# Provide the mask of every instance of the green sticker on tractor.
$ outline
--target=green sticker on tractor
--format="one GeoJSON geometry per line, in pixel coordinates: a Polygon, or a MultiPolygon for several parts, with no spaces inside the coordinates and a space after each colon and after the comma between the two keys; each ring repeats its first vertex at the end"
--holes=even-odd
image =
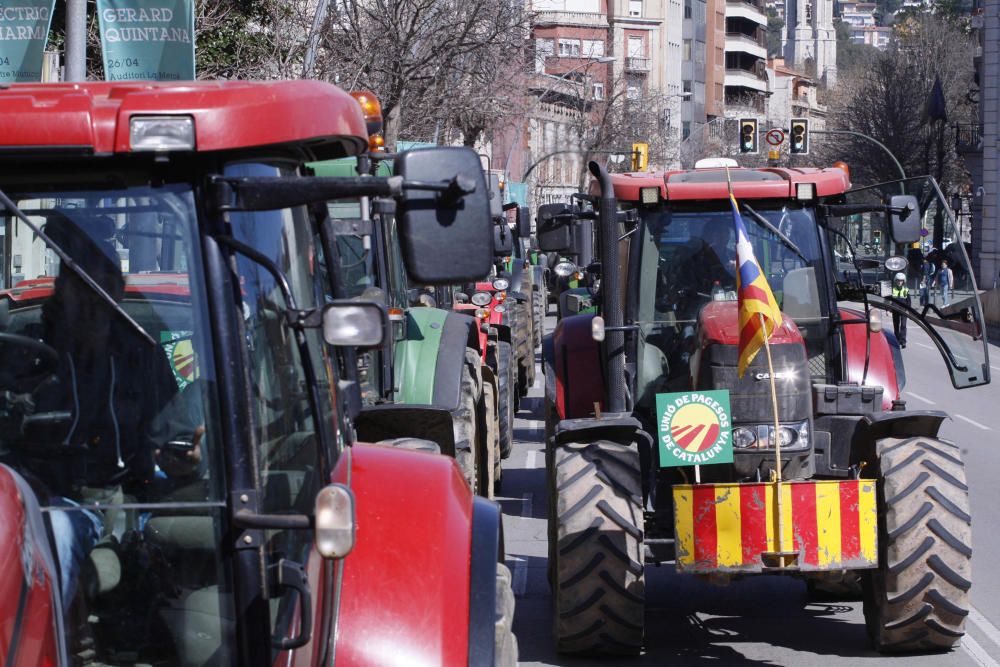
{"type": "Polygon", "coordinates": [[[192,343],[192,331],[160,331],[161,344],[169,362],[179,389],[183,390],[194,380],[199,376],[198,367],[192,343]]]}
{"type": "Polygon", "coordinates": [[[660,463],[662,467],[721,464],[733,462],[731,410],[728,390],[657,393],[658,436],[660,463]]]}

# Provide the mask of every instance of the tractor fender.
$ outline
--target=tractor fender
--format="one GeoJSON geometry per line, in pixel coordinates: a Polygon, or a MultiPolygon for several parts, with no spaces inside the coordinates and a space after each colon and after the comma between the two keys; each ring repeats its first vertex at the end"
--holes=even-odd
{"type": "Polygon", "coordinates": [[[558,323],[554,331],[543,343],[543,352],[545,359],[547,396],[556,409],[559,419],[574,419],[588,417],[594,414],[594,404],[599,403],[603,409],[605,401],[604,392],[605,385],[600,344],[593,340],[591,329],[593,313],[562,318],[558,323]]]}
{"type": "Polygon", "coordinates": [[[819,476],[846,477],[851,473],[851,466],[863,463],[867,466],[873,465],[876,459],[876,442],[884,438],[937,437],[942,423],[948,416],[945,412],[931,410],[927,411],[889,411],[859,415],[826,415],[816,417],[814,424],[816,443],[816,469],[819,476]]]}
{"type": "MultiPolygon", "coordinates": [[[[899,398],[900,390],[892,347],[884,331],[871,332],[871,343],[868,372],[865,383],[869,386],[883,386],[883,410],[891,410],[894,401],[899,398]]],[[[866,335],[867,325],[854,324],[841,327],[845,343],[846,361],[846,381],[861,383],[864,373],[866,350],[866,335]]],[[[863,319],[865,313],[850,309],[841,309],[840,317],[845,320],[863,319]]]]}
{"type": "Polygon", "coordinates": [[[501,547],[499,510],[491,501],[475,501],[454,459],[428,453],[363,444],[353,445],[337,463],[332,481],[349,484],[355,499],[356,542],[352,551],[340,563],[339,608],[337,614],[335,657],[337,664],[424,665],[492,664],[472,657],[486,655],[492,660],[494,636],[493,602],[496,569],[501,547]]]}
{"type": "Polygon", "coordinates": [[[456,312],[430,308],[412,308],[406,312],[405,339],[396,343],[394,355],[394,394],[396,403],[432,405],[450,410],[456,409],[460,404],[462,371],[465,361],[465,348],[471,346],[478,350],[478,333],[474,318],[456,312]]]}
{"type": "Polygon", "coordinates": [[[355,419],[354,425],[359,440],[367,442],[375,442],[405,437],[417,437],[437,443],[441,453],[451,457],[455,456],[454,418],[451,411],[437,406],[391,403],[363,407],[355,419]]]}
{"type": "Polygon", "coordinates": [[[6,651],[5,664],[20,667],[40,665],[70,665],[69,654],[65,642],[59,578],[54,554],[50,546],[41,512],[35,494],[23,477],[5,465],[0,465],[0,515],[4,519],[0,524],[0,553],[6,554],[0,572],[0,643],[6,651]]]}

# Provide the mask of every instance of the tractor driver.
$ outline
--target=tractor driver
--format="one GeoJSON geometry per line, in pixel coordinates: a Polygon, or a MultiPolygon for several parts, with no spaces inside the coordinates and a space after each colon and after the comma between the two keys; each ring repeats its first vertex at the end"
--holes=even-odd
{"type": "MultiPolygon", "coordinates": [[[[205,429],[182,414],[167,414],[181,405],[177,386],[161,347],[145,338],[72,270],[62,265],[50,296],[41,307],[40,337],[59,357],[52,375],[33,391],[31,413],[26,415],[14,449],[14,464],[39,493],[41,504],[67,508],[50,514],[61,578],[64,603],[68,610],[77,587],[77,577],[85,558],[98,541],[110,535],[118,517],[115,509],[97,510],[93,506],[123,504],[126,495],[143,500],[155,495],[157,467],[176,481],[197,474],[201,457],[199,441],[205,429]],[[177,451],[166,444],[186,441],[190,446],[177,451]]],[[[69,219],[63,215],[50,217],[44,231],[116,302],[123,300],[125,285],[117,252],[109,240],[115,231],[112,219],[102,216],[69,219]]]]}
{"type": "Polygon", "coordinates": [[[708,219],[702,229],[701,247],[690,257],[690,268],[699,286],[699,293],[711,295],[713,289],[717,285],[727,292],[735,290],[736,284],[735,244],[733,244],[733,224],[729,221],[708,219]]]}

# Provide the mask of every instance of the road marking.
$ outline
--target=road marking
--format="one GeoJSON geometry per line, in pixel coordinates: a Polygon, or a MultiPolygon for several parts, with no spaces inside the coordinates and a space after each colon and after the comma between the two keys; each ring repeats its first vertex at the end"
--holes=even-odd
{"type": "Polygon", "coordinates": [[[527,453],[525,468],[531,470],[536,468],[537,450],[531,450],[527,453]]]}
{"type": "Polygon", "coordinates": [[[911,397],[926,403],[931,404],[934,402],[929,399],[912,392],[907,391],[906,394],[911,397]]]}
{"type": "Polygon", "coordinates": [[[532,516],[533,493],[527,491],[522,497],[522,509],[521,516],[524,518],[531,518],[532,516]]]}
{"type": "Polygon", "coordinates": [[[969,620],[993,643],[1000,647],[1000,630],[989,621],[979,610],[974,607],[970,607],[969,620]]]}
{"type": "Polygon", "coordinates": [[[973,425],[983,430],[993,430],[988,426],[984,425],[976,421],[964,416],[960,414],[954,414],[955,417],[973,425]]]}
{"type": "Polygon", "coordinates": [[[928,349],[933,350],[937,349],[934,346],[925,344],[920,342],[914,341],[913,344],[928,349]]]}
{"type": "Polygon", "coordinates": [[[544,421],[531,419],[527,419],[525,420],[530,428],[538,430],[540,429],[544,429],[544,421]]]}
{"type": "Polygon", "coordinates": [[[967,634],[962,638],[961,647],[973,660],[977,664],[981,667],[1000,667],[1000,666],[976,640],[971,635],[967,634]]]}

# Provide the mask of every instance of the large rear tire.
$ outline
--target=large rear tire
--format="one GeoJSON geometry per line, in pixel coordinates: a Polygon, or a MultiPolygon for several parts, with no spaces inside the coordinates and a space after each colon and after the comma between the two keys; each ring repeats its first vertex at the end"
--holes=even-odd
{"type": "Polygon", "coordinates": [[[502,472],[499,444],[497,412],[495,393],[495,388],[492,381],[483,381],[481,412],[482,437],[479,443],[482,449],[480,459],[486,463],[481,467],[485,473],[488,469],[491,474],[487,496],[492,499],[499,489],[502,472]]]}
{"type": "Polygon", "coordinates": [[[512,629],[515,601],[512,589],[512,578],[509,570],[504,564],[498,564],[496,578],[495,607],[495,633],[494,666],[499,667],[516,667],[518,663],[518,648],[517,641],[512,629]]]}
{"type": "Polygon", "coordinates": [[[479,448],[477,444],[478,408],[482,392],[482,380],[479,353],[467,347],[462,372],[459,406],[452,411],[455,448],[455,457],[461,470],[473,493],[486,493],[485,489],[481,490],[479,470],[480,465],[479,448]]]}
{"type": "Polygon", "coordinates": [[[509,457],[512,450],[514,422],[514,392],[516,391],[514,362],[511,345],[504,341],[498,341],[495,348],[496,352],[496,369],[498,381],[499,429],[498,428],[501,458],[505,459],[509,457]]]}
{"type": "Polygon", "coordinates": [[[554,634],[559,652],[634,655],[640,652],[643,640],[644,613],[643,519],[640,480],[640,465],[637,447],[603,441],[559,445],[554,451],[555,487],[549,490],[555,497],[555,531],[550,531],[550,554],[556,560],[553,570],[554,634]]]}
{"type": "Polygon", "coordinates": [[[888,653],[944,650],[956,646],[965,634],[965,622],[970,609],[971,567],[971,521],[968,488],[959,447],[928,436],[904,439],[885,439],[877,443],[879,462],[878,495],[879,529],[879,569],[866,572],[864,579],[864,611],[869,634],[876,650],[888,653]]]}

